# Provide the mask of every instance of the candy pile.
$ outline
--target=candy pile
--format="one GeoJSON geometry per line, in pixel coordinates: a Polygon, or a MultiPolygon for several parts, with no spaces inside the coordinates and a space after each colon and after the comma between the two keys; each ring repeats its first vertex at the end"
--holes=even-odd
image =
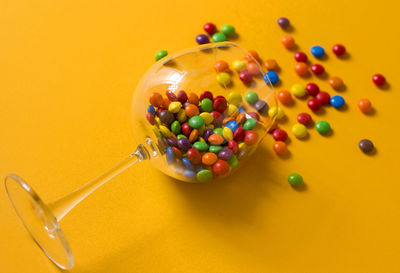
{"type": "Polygon", "coordinates": [[[227,24],[222,26],[220,31],[218,33],[216,25],[212,23],[206,23],[203,27],[204,31],[209,35],[208,37],[206,34],[200,34],[196,36],[196,42],[199,44],[205,44],[210,43],[210,41],[209,36],[212,36],[211,37],[213,42],[223,42],[228,40],[228,37],[230,37],[234,36],[236,32],[234,27],[231,25],[227,24]]]}
{"type": "Polygon", "coordinates": [[[260,114],[264,114],[268,108],[267,102],[259,99],[257,93],[251,91],[245,94],[245,101],[259,112],[247,112],[246,108],[250,109],[251,106],[246,106],[242,101],[242,96],[237,92],[231,92],[226,98],[222,96],[215,96],[209,91],[204,91],[198,96],[194,93],[188,93],[182,90],[175,93],[167,90],[164,98],[160,93],[155,92],[150,95],[146,118],[151,125],[156,135],[166,142],[166,158],[168,165],[175,165],[175,170],[181,173],[187,179],[205,182],[217,177],[223,177],[230,173],[246,155],[252,152],[254,145],[258,143],[261,135],[265,130],[260,114]]]}

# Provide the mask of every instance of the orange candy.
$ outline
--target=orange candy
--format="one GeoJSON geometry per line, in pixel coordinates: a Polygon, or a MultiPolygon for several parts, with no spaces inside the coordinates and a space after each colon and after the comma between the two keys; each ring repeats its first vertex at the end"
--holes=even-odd
{"type": "Polygon", "coordinates": [[[188,95],[188,99],[189,103],[196,105],[200,104],[199,103],[199,99],[198,96],[194,93],[189,93],[188,95]]]}
{"type": "Polygon", "coordinates": [[[287,151],[287,146],[285,142],[280,141],[276,141],[273,145],[273,149],[276,153],[276,154],[280,155],[284,155],[287,151]]]}
{"type": "Polygon", "coordinates": [[[194,142],[196,141],[199,136],[199,131],[196,129],[192,130],[192,131],[189,136],[189,142],[193,143],[194,142]]]}
{"type": "Polygon", "coordinates": [[[208,138],[208,142],[214,145],[219,145],[223,143],[224,142],[224,138],[221,135],[217,134],[213,134],[208,138]]]}
{"type": "Polygon", "coordinates": [[[287,36],[282,37],[281,41],[285,48],[291,50],[289,49],[293,49],[295,46],[295,42],[293,37],[289,35],[285,35],[287,36]]]}
{"type": "Polygon", "coordinates": [[[202,157],[202,163],[206,165],[213,165],[218,159],[217,155],[214,153],[209,152],[205,153],[202,157]]]}
{"type": "Polygon", "coordinates": [[[245,139],[244,137],[245,144],[249,145],[253,145],[257,143],[258,137],[258,136],[257,132],[249,130],[245,132],[245,139]]]}
{"type": "Polygon", "coordinates": [[[302,62],[298,62],[295,67],[295,72],[300,76],[306,76],[308,73],[308,67],[306,63],[302,62]]]}
{"type": "Polygon", "coordinates": [[[160,106],[160,105],[163,101],[162,95],[160,93],[156,92],[155,92],[151,94],[149,100],[151,105],[155,106],[156,107],[160,106]]]}
{"type": "Polygon", "coordinates": [[[291,102],[292,98],[290,92],[287,91],[287,90],[283,90],[278,92],[278,97],[279,101],[283,104],[287,104],[291,102]]]}
{"type": "Polygon", "coordinates": [[[164,109],[168,109],[169,103],[170,105],[170,100],[167,98],[163,98],[162,103],[161,102],[160,107],[164,109]]]}
{"type": "Polygon", "coordinates": [[[255,63],[253,62],[249,62],[246,68],[247,68],[247,69],[250,73],[251,74],[254,76],[260,75],[261,74],[260,71],[259,66],[255,63]]]}
{"type": "Polygon", "coordinates": [[[267,70],[272,71],[270,70],[275,71],[279,70],[278,69],[278,65],[277,62],[273,59],[269,59],[264,62],[264,66],[267,70]]]}
{"type": "Polygon", "coordinates": [[[232,117],[228,117],[224,119],[223,119],[222,123],[225,125],[226,124],[231,121],[232,121],[236,120],[232,117]]]}
{"type": "Polygon", "coordinates": [[[182,152],[176,147],[171,147],[172,150],[174,154],[177,158],[182,159],[182,152]]]}
{"type": "Polygon", "coordinates": [[[260,60],[260,58],[257,52],[253,50],[248,50],[247,54],[245,55],[245,59],[249,62],[254,62],[254,59],[258,61],[260,60]]]}
{"type": "Polygon", "coordinates": [[[339,89],[343,88],[343,82],[341,78],[337,77],[334,76],[329,79],[329,83],[333,89],[337,90],[341,90],[339,89]]]}
{"type": "Polygon", "coordinates": [[[244,112],[240,113],[236,118],[236,121],[239,125],[243,123],[246,119],[246,116],[244,112]]]}
{"type": "Polygon", "coordinates": [[[358,105],[359,109],[364,113],[368,113],[370,110],[371,112],[372,106],[371,102],[367,99],[361,99],[360,101],[359,99],[358,105]]]}
{"type": "Polygon", "coordinates": [[[227,72],[229,70],[229,66],[228,63],[222,60],[218,61],[214,64],[214,69],[218,72],[227,72]]]}
{"type": "Polygon", "coordinates": [[[190,104],[185,107],[185,112],[186,116],[190,118],[191,117],[199,115],[199,110],[197,106],[193,104],[190,104]]]}

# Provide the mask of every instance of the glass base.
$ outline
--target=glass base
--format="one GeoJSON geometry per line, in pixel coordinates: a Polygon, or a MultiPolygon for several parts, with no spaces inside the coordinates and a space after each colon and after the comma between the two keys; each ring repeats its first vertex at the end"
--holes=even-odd
{"type": "Polygon", "coordinates": [[[14,174],[9,174],[5,180],[5,185],[8,196],[17,214],[30,235],[47,257],[59,267],[63,269],[69,269],[73,267],[74,263],[73,255],[68,242],[58,223],[58,221],[49,208],[29,185],[21,178],[14,174]]]}

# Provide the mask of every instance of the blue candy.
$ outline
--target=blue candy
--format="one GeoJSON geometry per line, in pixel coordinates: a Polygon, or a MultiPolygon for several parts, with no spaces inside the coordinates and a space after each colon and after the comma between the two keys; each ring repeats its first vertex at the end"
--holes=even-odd
{"type": "Polygon", "coordinates": [[[273,84],[277,83],[279,81],[279,77],[277,73],[273,71],[268,71],[268,72],[264,74],[264,81],[268,84],[270,80],[270,82],[273,84]],[[268,80],[269,78],[269,81],[268,80]]]}
{"type": "Polygon", "coordinates": [[[233,121],[228,122],[226,125],[226,127],[227,127],[234,133],[238,127],[238,126],[237,122],[233,120],[233,121]]]}
{"type": "Polygon", "coordinates": [[[152,114],[155,115],[156,115],[156,111],[154,107],[151,105],[149,105],[147,111],[152,114]]]}
{"type": "Polygon", "coordinates": [[[167,163],[170,164],[174,163],[175,159],[175,157],[173,151],[171,147],[167,147],[166,151],[166,155],[167,163]]]}
{"type": "Polygon", "coordinates": [[[334,96],[332,96],[330,100],[331,105],[336,108],[340,108],[344,106],[345,102],[344,98],[342,96],[336,95],[334,96]]]}
{"type": "Polygon", "coordinates": [[[238,112],[241,113],[245,112],[246,111],[242,108],[240,107],[236,107],[238,108],[238,112]]]}
{"type": "Polygon", "coordinates": [[[311,54],[318,58],[319,58],[325,55],[325,50],[320,46],[317,45],[310,48],[312,49],[310,50],[311,54]]]}
{"type": "Polygon", "coordinates": [[[183,176],[188,179],[191,180],[195,180],[196,178],[196,173],[194,171],[190,170],[186,170],[183,172],[183,176]]]}
{"type": "Polygon", "coordinates": [[[194,169],[194,167],[188,158],[182,158],[182,163],[184,164],[187,169],[192,170],[194,169]]]}

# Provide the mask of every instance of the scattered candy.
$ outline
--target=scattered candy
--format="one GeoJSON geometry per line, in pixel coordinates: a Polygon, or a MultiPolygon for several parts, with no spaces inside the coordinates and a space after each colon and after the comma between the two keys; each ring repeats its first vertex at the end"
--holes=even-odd
{"type": "Polygon", "coordinates": [[[359,109],[364,113],[367,113],[371,111],[372,107],[372,106],[371,102],[367,99],[361,99],[360,101],[359,99],[358,105],[359,109]]]}
{"type": "Polygon", "coordinates": [[[324,121],[318,121],[316,124],[316,130],[321,134],[326,134],[331,130],[330,125],[328,122],[324,121]]]}
{"type": "Polygon", "coordinates": [[[252,76],[257,76],[261,74],[261,71],[258,65],[259,64],[257,64],[253,62],[249,62],[247,65],[246,69],[249,71],[252,76]]]}
{"type": "Polygon", "coordinates": [[[249,104],[253,104],[257,102],[259,100],[258,95],[257,93],[253,91],[250,91],[245,94],[245,99],[249,104]]]}
{"type": "Polygon", "coordinates": [[[322,65],[318,64],[315,64],[311,65],[311,71],[316,75],[320,75],[324,73],[325,71],[324,67],[322,65]]]}
{"type": "Polygon", "coordinates": [[[262,115],[263,115],[269,110],[269,106],[268,105],[265,101],[261,100],[258,100],[253,106],[257,111],[258,112],[262,115]]]}
{"type": "Polygon", "coordinates": [[[277,119],[280,119],[284,117],[285,115],[285,114],[282,108],[280,107],[271,107],[268,111],[268,116],[272,118],[276,116],[277,119]]]}
{"type": "Polygon", "coordinates": [[[245,55],[245,59],[249,62],[259,61],[260,59],[260,58],[257,52],[253,50],[248,50],[247,54],[245,55]]]}
{"type": "Polygon", "coordinates": [[[302,183],[303,185],[303,179],[301,175],[297,173],[293,173],[288,176],[288,181],[291,185],[292,186],[296,187],[301,185],[302,183]]]}
{"type": "Polygon", "coordinates": [[[291,102],[292,100],[291,93],[286,90],[281,90],[283,91],[279,91],[277,96],[278,96],[279,101],[283,104],[287,104],[291,102]]]}
{"type": "Polygon", "coordinates": [[[374,148],[374,144],[368,139],[362,139],[359,143],[359,148],[360,148],[362,152],[366,153],[370,153],[374,148]]]}
{"type": "Polygon", "coordinates": [[[317,98],[312,98],[307,101],[307,106],[313,111],[317,111],[321,108],[321,104],[317,98]]]}
{"type": "Polygon", "coordinates": [[[314,97],[318,95],[317,94],[321,91],[320,90],[317,84],[313,83],[308,83],[306,86],[306,90],[309,95],[314,97]]]}
{"type": "Polygon", "coordinates": [[[288,18],[284,17],[279,17],[281,18],[278,18],[277,22],[280,27],[285,28],[289,27],[290,26],[290,22],[288,18]]]}
{"type": "Polygon", "coordinates": [[[332,47],[332,50],[335,55],[339,57],[345,54],[346,52],[346,50],[344,46],[340,44],[337,44],[332,47]]]}
{"type": "Polygon", "coordinates": [[[329,83],[333,89],[338,90],[342,89],[344,86],[342,79],[338,77],[334,76],[329,79],[329,83]]]}
{"type": "Polygon", "coordinates": [[[216,31],[217,30],[215,25],[212,23],[206,23],[203,27],[203,28],[209,35],[213,35],[216,31]]]}
{"type": "Polygon", "coordinates": [[[331,99],[329,94],[327,92],[321,91],[316,95],[316,97],[318,100],[322,105],[326,105],[330,104],[330,99],[331,99]]]}
{"type": "Polygon", "coordinates": [[[308,67],[306,63],[302,62],[298,62],[295,67],[295,71],[299,76],[303,77],[308,75],[308,67]]]}
{"type": "Polygon", "coordinates": [[[386,81],[385,77],[383,75],[379,74],[374,74],[376,75],[373,75],[372,79],[376,86],[380,86],[378,87],[385,85],[386,81]]]}
{"type": "Polygon", "coordinates": [[[267,70],[272,71],[277,71],[279,67],[277,63],[274,59],[268,59],[264,61],[264,66],[267,70]]]}
{"type": "Polygon", "coordinates": [[[283,129],[275,129],[272,133],[272,135],[274,139],[274,140],[279,141],[285,142],[286,141],[288,136],[286,132],[287,131],[281,130],[283,129]]]}
{"type": "Polygon", "coordinates": [[[225,72],[220,72],[222,73],[218,73],[216,78],[218,83],[223,86],[226,86],[230,84],[231,82],[231,78],[230,74],[225,72]]]}
{"type": "Polygon", "coordinates": [[[331,105],[336,108],[340,108],[344,106],[345,102],[344,98],[342,96],[336,95],[334,96],[332,96],[330,100],[331,105]]]}
{"type": "Polygon", "coordinates": [[[264,75],[264,79],[267,83],[269,78],[269,80],[272,84],[276,84],[279,80],[279,78],[278,74],[274,71],[269,71],[264,75]]]}
{"type": "Polygon", "coordinates": [[[209,37],[207,35],[203,34],[200,34],[196,36],[196,42],[200,45],[210,43],[209,37]]]}
{"type": "Polygon", "coordinates": [[[276,141],[273,145],[273,150],[274,150],[276,154],[280,155],[284,155],[287,151],[287,146],[285,142],[280,141],[276,141]]]}
{"type": "Polygon", "coordinates": [[[292,94],[299,98],[303,97],[307,94],[306,91],[305,87],[303,85],[299,84],[294,84],[291,88],[291,90],[292,94]]]}
{"type": "Polygon", "coordinates": [[[235,71],[239,72],[245,69],[246,68],[246,64],[245,61],[241,60],[236,60],[232,62],[232,66],[235,71]]]}
{"type": "Polygon", "coordinates": [[[214,65],[214,69],[217,71],[215,72],[228,72],[229,70],[229,66],[227,62],[222,60],[217,61],[214,65]]]}
{"type": "Polygon", "coordinates": [[[235,29],[232,25],[226,24],[221,27],[221,32],[226,36],[231,36],[235,34],[235,29]]]}
{"type": "Polygon", "coordinates": [[[298,122],[306,126],[310,125],[312,121],[312,116],[307,113],[300,113],[299,115],[298,113],[297,120],[298,122]]]}
{"type": "Polygon", "coordinates": [[[299,51],[295,53],[294,57],[297,62],[300,62],[307,63],[308,59],[307,55],[303,52],[299,51]]]}
{"type": "Polygon", "coordinates": [[[215,43],[222,42],[226,41],[227,39],[224,33],[220,32],[217,32],[212,35],[212,39],[215,43]]]}
{"type": "Polygon", "coordinates": [[[298,123],[294,125],[293,124],[292,130],[293,134],[298,138],[304,138],[307,134],[307,130],[305,126],[302,124],[298,123]]]}
{"type": "Polygon", "coordinates": [[[294,48],[295,46],[295,42],[292,36],[287,35],[283,37],[282,37],[281,41],[285,48],[290,50],[294,48]]]}
{"type": "Polygon", "coordinates": [[[310,50],[311,54],[318,58],[320,58],[324,56],[325,54],[325,50],[320,46],[317,45],[310,48],[312,49],[310,50]]]}
{"type": "Polygon", "coordinates": [[[250,83],[252,80],[252,76],[250,72],[246,70],[244,70],[240,72],[239,75],[240,80],[244,83],[250,83]]]}
{"type": "Polygon", "coordinates": [[[167,56],[168,54],[169,53],[165,50],[161,50],[157,52],[155,58],[156,62],[157,61],[167,56]]]}

